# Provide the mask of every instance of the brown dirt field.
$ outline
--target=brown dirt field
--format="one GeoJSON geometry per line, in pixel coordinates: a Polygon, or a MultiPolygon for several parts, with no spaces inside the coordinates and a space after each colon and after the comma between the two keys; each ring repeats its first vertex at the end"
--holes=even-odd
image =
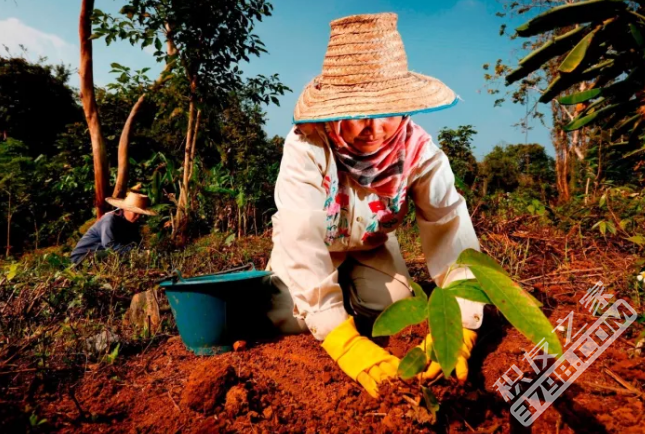
{"type": "MultiPolygon", "coordinates": [[[[510,406],[495,389],[494,383],[514,363],[526,373],[531,369],[521,356],[533,346],[516,331],[493,309],[487,308],[484,323],[470,361],[470,375],[466,384],[460,387],[454,379],[441,379],[430,386],[442,405],[436,423],[422,405],[414,405],[420,398],[418,379],[407,383],[400,381],[383,387],[381,400],[373,399],[339,370],[310,334],[284,336],[268,341],[249,343],[244,350],[211,357],[196,357],[185,348],[178,336],[161,339],[149,348],[114,365],[91,365],[77,383],[46,384],[31,380],[16,386],[25,401],[37,406],[39,417],[48,419],[47,430],[70,433],[341,433],[645,433],[643,394],[645,358],[633,356],[634,341],[644,327],[635,323],[528,429],[521,426],[510,413],[510,406]],[[606,372],[612,372],[636,391],[632,393],[606,372]]],[[[630,300],[620,289],[625,282],[608,271],[583,271],[597,269],[608,257],[600,248],[563,263],[550,261],[545,253],[542,261],[528,262],[522,273],[525,278],[548,275],[525,284],[544,305],[543,310],[553,323],[575,310],[574,331],[593,319],[578,302],[587,289],[602,277],[609,291],[630,300]]],[[[427,333],[421,325],[394,337],[378,341],[400,358],[427,333]]],[[[0,413],[7,428],[12,428],[12,402],[0,400],[0,413]]],[[[412,252],[406,256],[411,270],[418,270],[423,262],[412,252]]],[[[611,268],[623,262],[622,272],[628,268],[630,258],[612,256],[611,268]]],[[[542,252],[548,252],[548,240],[542,252]]]]}

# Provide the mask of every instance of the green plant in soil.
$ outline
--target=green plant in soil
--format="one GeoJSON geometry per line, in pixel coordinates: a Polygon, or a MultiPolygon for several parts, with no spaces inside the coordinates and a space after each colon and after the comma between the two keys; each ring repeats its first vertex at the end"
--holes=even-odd
{"type": "Polygon", "coordinates": [[[544,339],[548,346],[544,349],[556,357],[562,354],[562,346],[556,334],[552,333],[552,325],[540,309],[541,303],[520,287],[494,259],[473,249],[468,249],[463,251],[446,275],[455,268],[468,267],[476,278],[472,279],[455,281],[444,287],[436,287],[428,298],[420,286],[413,282],[414,297],[395,302],[380,314],[373,326],[373,336],[390,336],[400,332],[407,327],[427,321],[433,344],[424,350],[416,347],[409,351],[401,361],[398,372],[401,379],[409,379],[422,372],[431,360],[439,363],[447,379],[455,367],[458,354],[463,344],[462,319],[457,297],[489,304],[495,305],[511,324],[534,344],[538,344],[544,339]]]}

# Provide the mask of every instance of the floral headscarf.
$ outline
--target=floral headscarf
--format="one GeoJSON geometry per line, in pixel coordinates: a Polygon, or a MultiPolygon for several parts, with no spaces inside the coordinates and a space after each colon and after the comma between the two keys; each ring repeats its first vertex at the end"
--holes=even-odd
{"type": "Polygon", "coordinates": [[[370,154],[364,154],[359,152],[343,140],[340,128],[341,121],[334,121],[325,123],[325,132],[330,141],[340,169],[348,173],[357,184],[381,196],[391,198],[396,196],[402,183],[407,181],[409,175],[418,162],[424,145],[430,141],[430,136],[419,126],[412,122],[409,116],[405,116],[402,120],[396,132],[376,151],[370,154]]]}

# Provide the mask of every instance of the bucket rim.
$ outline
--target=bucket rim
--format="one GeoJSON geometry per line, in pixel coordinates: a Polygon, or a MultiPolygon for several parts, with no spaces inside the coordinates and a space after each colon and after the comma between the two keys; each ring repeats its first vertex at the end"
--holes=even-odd
{"type": "Polygon", "coordinates": [[[224,274],[212,274],[195,276],[188,278],[179,278],[170,280],[166,280],[159,283],[160,286],[167,290],[177,289],[177,287],[186,286],[223,283],[245,280],[252,280],[269,276],[273,274],[271,271],[251,270],[249,271],[243,271],[224,274]]]}

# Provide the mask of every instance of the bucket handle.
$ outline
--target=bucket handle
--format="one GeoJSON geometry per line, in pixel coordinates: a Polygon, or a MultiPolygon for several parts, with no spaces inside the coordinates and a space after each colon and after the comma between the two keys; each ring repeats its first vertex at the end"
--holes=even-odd
{"type": "MultiPolygon", "coordinates": [[[[225,274],[233,272],[245,270],[247,269],[251,271],[255,271],[256,269],[253,263],[251,262],[245,265],[214,273],[212,275],[218,275],[225,274]]],[[[175,269],[170,275],[156,281],[157,284],[171,280],[173,283],[178,281],[184,281],[181,273],[179,269],[175,269]]]]}
{"type": "Polygon", "coordinates": [[[214,275],[226,274],[228,273],[245,270],[248,269],[251,271],[255,271],[256,270],[254,264],[251,262],[247,264],[242,266],[236,267],[226,270],[215,273],[212,274],[214,275]]]}

